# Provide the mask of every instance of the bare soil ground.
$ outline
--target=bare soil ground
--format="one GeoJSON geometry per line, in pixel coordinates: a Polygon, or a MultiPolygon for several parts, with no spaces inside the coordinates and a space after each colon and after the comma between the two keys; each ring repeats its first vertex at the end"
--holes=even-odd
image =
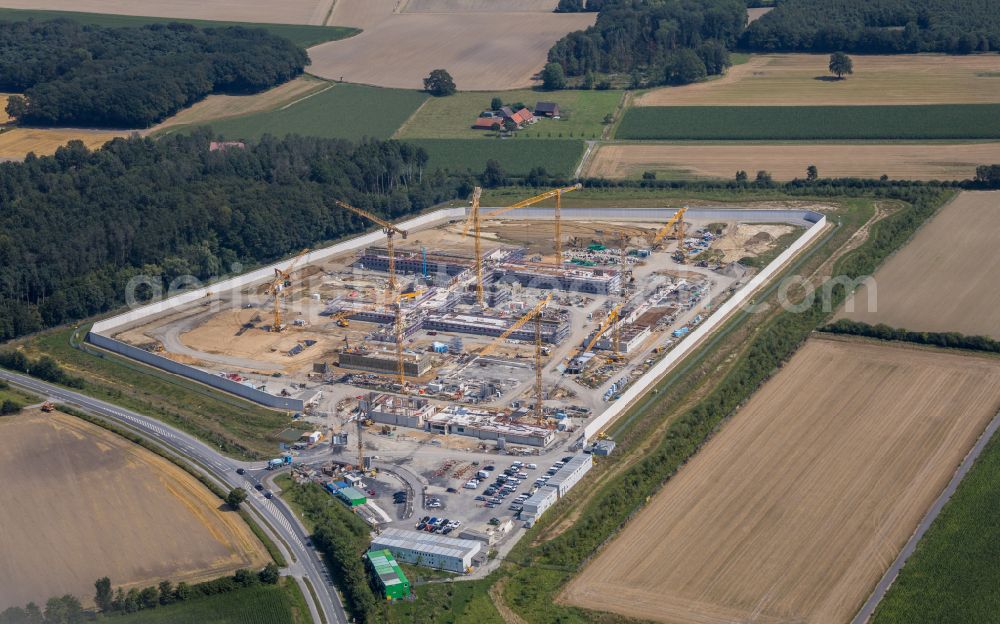
{"type": "Polygon", "coordinates": [[[764,253],[770,249],[781,236],[793,232],[795,228],[787,225],[730,223],[725,230],[723,236],[713,242],[711,248],[722,252],[724,262],[732,262],[737,261],[747,256],[756,256],[764,253]]]}
{"type": "Polygon", "coordinates": [[[0,124],[5,124],[11,120],[9,116],[6,112],[7,101],[10,94],[0,94],[0,124]]]}
{"type": "Polygon", "coordinates": [[[1000,289],[996,288],[1000,265],[1000,257],[997,253],[996,233],[1000,230],[1000,192],[963,192],[919,231],[911,242],[888,260],[874,275],[875,287],[861,286],[853,299],[853,312],[850,299],[838,316],[873,324],[880,323],[916,331],[955,331],[970,335],[986,335],[1000,340],[1000,289]],[[875,304],[869,307],[870,292],[875,304]]]}
{"type": "Polygon", "coordinates": [[[284,0],[280,2],[233,0],[172,0],[165,2],[158,0],[5,0],[2,5],[7,8],[73,11],[128,15],[228,21],[322,25],[334,0],[284,0]]]}
{"type": "Polygon", "coordinates": [[[846,340],[812,339],[591,563],[567,588],[561,599],[579,606],[664,622],[845,622],[852,616],[1000,405],[1000,359],[846,340]]]}
{"type": "Polygon", "coordinates": [[[756,8],[748,8],[747,11],[748,24],[753,22],[772,10],[773,10],[773,7],[760,7],[756,8]]]}
{"type": "MultiPolygon", "coordinates": [[[[308,72],[326,78],[389,87],[422,89],[422,81],[433,69],[446,68],[460,90],[509,90],[533,85],[532,77],[544,66],[548,49],[565,34],[592,25],[595,13],[558,14],[538,11],[542,1],[521,0],[515,6],[529,5],[536,8],[529,12],[488,12],[480,9],[487,3],[481,1],[469,2],[468,7],[452,12],[396,12],[397,0],[338,0],[329,21],[331,25],[360,27],[364,32],[349,39],[325,43],[310,49],[311,65],[308,72]]],[[[425,3],[416,5],[445,8],[459,3],[425,3]]]]}
{"type": "Polygon", "coordinates": [[[27,128],[13,127],[0,132],[0,160],[22,160],[28,152],[33,152],[37,155],[50,155],[71,140],[81,140],[91,150],[99,148],[105,143],[113,138],[128,136],[129,131],[113,131],[67,128],[27,128]]]}
{"type": "Polygon", "coordinates": [[[994,54],[963,56],[930,55],[854,56],[854,73],[842,81],[829,81],[828,55],[775,54],[771,55],[755,55],[746,63],[734,66],[720,79],[685,86],[654,89],[635,99],[638,106],[700,105],[821,105],[987,103],[1000,102],[1000,56],[994,54]]]}
{"type": "Polygon", "coordinates": [[[585,176],[616,178],[636,178],[646,171],[657,171],[661,178],[732,178],[738,170],[753,172],[767,169],[778,181],[805,177],[807,164],[816,164],[822,177],[860,177],[877,178],[884,174],[894,179],[949,180],[974,178],[976,166],[983,163],[1000,162],[1000,142],[966,144],[812,144],[806,145],[758,144],[655,144],[651,145],[615,144],[600,146],[587,165],[585,176]]]}
{"type": "Polygon", "coordinates": [[[194,125],[206,123],[214,120],[246,114],[283,108],[321,90],[331,87],[330,83],[307,76],[303,76],[261,93],[252,95],[211,95],[147,130],[142,134],[150,134],[181,125],[194,125]]]}
{"type": "Polygon", "coordinates": [[[68,415],[27,410],[16,416],[0,418],[0,469],[4,476],[4,504],[0,506],[0,589],[0,609],[33,601],[42,605],[49,596],[71,593],[91,605],[95,579],[107,575],[115,586],[149,586],[163,580],[197,582],[227,574],[238,568],[262,566],[267,560],[266,551],[237,513],[228,511],[214,495],[192,477],[164,459],[101,428],[68,415]]]}

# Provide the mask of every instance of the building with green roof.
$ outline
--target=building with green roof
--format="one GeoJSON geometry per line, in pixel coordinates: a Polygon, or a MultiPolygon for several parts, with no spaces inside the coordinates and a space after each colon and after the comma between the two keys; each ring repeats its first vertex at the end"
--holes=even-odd
{"type": "Polygon", "coordinates": [[[365,504],[367,501],[366,496],[358,490],[352,487],[338,489],[337,496],[352,508],[365,504]]]}
{"type": "Polygon", "coordinates": [[[373,550],[366,554],[367,562],[375,574],[386,598],[392,600],[407,598],[410,594],[410,583],[402,570],[389,550],[373,550]]]}

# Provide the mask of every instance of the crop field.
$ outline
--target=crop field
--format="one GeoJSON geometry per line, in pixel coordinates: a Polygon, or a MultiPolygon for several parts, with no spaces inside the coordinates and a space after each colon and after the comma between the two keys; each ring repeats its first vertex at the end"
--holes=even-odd
{"type": "Polygon", "coordinates": [[[605,127],[603,121],[606,115],[614,113],[623,93],[619,91],[577,91],[569,90],[550,93],[528,90],[492,92],[466,92],[443,98],[430,98],[403,126],[397,134],[397,138],[495,138],[495,132],[471,129],[480,112],[488,110],[493,97],[500,97],[505,105],[522,103],[533,109],[538,101],[553,101],[559,104],[562,118],[558,120],[545,118],[517,132],[518,138],[576,138],[599,139],[605,127]]]}
{"type": "MultiPolygon", "coordinates": [[[[423,87],[422,81],[433,69],[444,68],[451,74],[460,90],[483,90],[510,89],[531,86],[533,77],[544,66],[549,48],[566,33],[584,28],[594,23],[596,13],[500,12],[460,10],[449,12],[396,12],[397,0],[337,0],[328,24],[362,28],[363,32],[347,41],[325,43],[310,50],[312,62],[308,72],[326,78],[389,87],[419,89],[423,87]]],[[[471,6],[485,6],[485,2],[472,2],[471,6]]]]}
{"type": "Polygon", "coordinates": [[[828,70],[829,55],[787,54],[751,55],[748,63],[732,66],[722,78],[684,86],[657,88],[635,99],[636,106],[702,105],[757,106],[793,105],[797,106],[992,103],[1000,102],[1000,56],[993,54],[958,56],[922,54],[914,55],[874,56],[861,55],[852,56],[855,72],[844,80],[833,80],[828,70]]]}
{"type": "Polygon", "coordinates": [[[67,415],[27,409],[17,416],[0,419],[0,467],[7,481],[4,494],[9,504],[0,507],[0,547],[6,565],[0,566],[0,609],[33,601],[42,604],[50,596],[71,592],[86,603],[92,602],[94,580],[108,575],[116,586],[148,586],[163,580],[196,582],[228,574],[237,568],[262,566],[268,559],[263,547],[237,513],[226,511],[214,494],[174,464],[99,427],[67,415]]]}
{"type": "Polygon", "coordinates": [[[114,621],[123,624],[270,624],[274,623],[309,624],[311,619],[298,587],[290,577],[285,577],[281,585],[259,585],[223,594],[210,596],[140,612],[114,617],[114,621]]]}
{"type": "Polygon", "coordinates": [[[53,10],[110,14],[221,21],[261,22],[266,23],[323,25],[333,0],[288,0],[281,2],[241,2],[237,0],[172,0],[166,3],[155,0],[5,0],[4,4],[7,8],[53,10]]]}
{"type": "Polygon", "coordinates": [[[758,170],[767,170],[777,181],[805,177],[808,164],[816,165],[822,177],[854,177],[877,178],[884,174],[893,179],[928,180],[958,180],[974,178],[977,165],[1000,162],[1000,142],[956,144],[924,144],[902,143],[877,145],[873,144],[717,144],[703,145],[682,143],[674,144],[609,144],[600,146],[589,160],[584,172],[585,177],[624,178],[639,178],[646,171],[656,172],[659,179],[721,178],[732,179],[738,170],[745,170],[752,176],[758,170]]]}
{"type": "Polygon", "coordinates": [[[616,132],[616,139],[691,140],[769,140],[982,139],[1000,138],[1000,104],[969,104],[962,105],[878,106],[683,106],[629,108],[616,132]]]}
{"type": "Polygon", "coordinates": [[[401,12],[410,13],[442,13],[465,12],[537,12],[552,13],[558,4],[558,0],[502,0],[502,2],[495,0],[401,0],[401,12]]]}
{"type": "Polygon", "coordinates": [[[168,118],[144,133],[158,134],[166,130],[184,126],[206,125],[217,120],[250,114],[276,110],[290,105],[310,95],[330,86],[328,82],[308,76],[302,76],[258,94],[246,95],[210,95],[204,99],[168,118]]]}
{"type": "Polygon", "coordinates": [[[525,174],[535,167],[543,167],[550,175],[571,176],[583,153],[586,144],[580,140],[530,140],[514,139],[486,141],[451,139],[417,139],[407,141],[424,148],[429,154],[428,168],[434,170],[439,168],[454,171],[470,170],[477,173],[482,171],[490,159],[497,160],[508,174],[525,174]]]}
{"type": "Polygon", "coordinates": [[[910,242],[882,265],[874,275],[874,289],[862,285],[853,298],[854,310],[846,307],[837,316],[871,324],[880,323],[913,331],[958,332],[968,335],[985,335],[1000,340],[1000,290],[996,289],[997,276],[1000,272],[1000,258],[996,253],[996,233],[1000,227],[1000,192],[963,192],[918,231],[910,242]]]}
{"type": "Polygon", "coordinates": [[[329,138],[359,139],[365,137],[386,139],[391,136],[428,96],[418,91],[386,89],[361,85],[328,83],[327,86],[284,106],[272,110],[214,121],[209,124],[218,133],[230,139],[255,139],[267,134],[278,136],[298,134],[329,138]]]}
{"type": "Polygon", "coordinates": [[[924,537],[871,618],[872,624],[959,624],[991,621],[1000,611],[1000,595],[995,591],[1000,585],[1000,542],[997,538],[995,522],[1000,515],[1000,435],[995,434],[924,537]]]}
{"type": "Polygon", "coordinates": [[[779,622],[847,622],[853,616],[1000,406],[1000,359],[857,341],[811,339],[755,395],[568,586],[561,599],[575,605],[645,619],[682,623],[734,621],[779,622]]]}
{"type": "Polygon", "coordinates": [[[128,136],[126,131],[104,131],[84,129],[64,128],[26,128],[14,127],[0,131],[0,160],[22,160],[28,152],[33,152],[37,155],[50,155],[71,140],[80,140],[91,150],[98,148],[114,138],[128,136]]]}

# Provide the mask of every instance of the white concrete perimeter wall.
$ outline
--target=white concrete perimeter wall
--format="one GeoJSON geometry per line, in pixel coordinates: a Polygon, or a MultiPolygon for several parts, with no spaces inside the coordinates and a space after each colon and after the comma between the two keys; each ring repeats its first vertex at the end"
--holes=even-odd
{"type": "MultiPolygon", "coordinates": [[[[138,308],[94,324],[90,332],[102,334],[127,324],[162,313],[218,293],[226,292],[273,277],[275,268],[283,269],[289,264],[287,259],[260,269],[138,308]]],[[[329,247],[312,251],[304,255],[300,263],[306,265],[382,242],[386,236],[381,232],[376,231],[347,240],[329,247]]],[[[460,207],[434,211],[397,224],[400,229],[409,232],[424,228],[436,226],[445,221],[466,217],[466,208],[460,207]]]]}
{"type": "Polygon", "coordinates": [[[817,237],[825,227],[826,219],[824,215],[818,220],[800,237],[712,314],[651,369],[637,380],[606,410],[584,428],[584,440],[589,440],[611,422],[625,412],[637,398],[641,396],[652,386],[677,362],[697,346],[712,331],[728,317],[730,313],[749,299],[751,295],[776,273],[802,249],[817,237]]]}

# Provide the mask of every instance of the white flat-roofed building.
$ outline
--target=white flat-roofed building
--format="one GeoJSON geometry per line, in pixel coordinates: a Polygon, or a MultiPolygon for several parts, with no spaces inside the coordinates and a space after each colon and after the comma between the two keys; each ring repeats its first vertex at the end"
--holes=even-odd
{"type": "Polygon", "coordinates": [[[558,497],[558,491],[554,488],[542,487],[533,495],[526,500],[522,505],[521,518],[529,525],[533,524],[541,515],[557,501],[558,497]]]}
{"type": "Polygon", "coordinates": [[[593,462],[592,454],[581,454],[576,455],[556,472],[545,484],[544,488],[552,488],[556,490],[559,497],[563,496],[582,479],[585,474],[592,468],[593,462]]]}
{"type": "Polygon", "coordinates": [[[472,560],[482,549],[482,542],[465,539],[458,539],[431,533],[401,529],[389,528],[384,531],[372,541],[370,550],[389,550],[397,560],[424,566],[462,573],[468,572],[472,565],[472,560]]]}

